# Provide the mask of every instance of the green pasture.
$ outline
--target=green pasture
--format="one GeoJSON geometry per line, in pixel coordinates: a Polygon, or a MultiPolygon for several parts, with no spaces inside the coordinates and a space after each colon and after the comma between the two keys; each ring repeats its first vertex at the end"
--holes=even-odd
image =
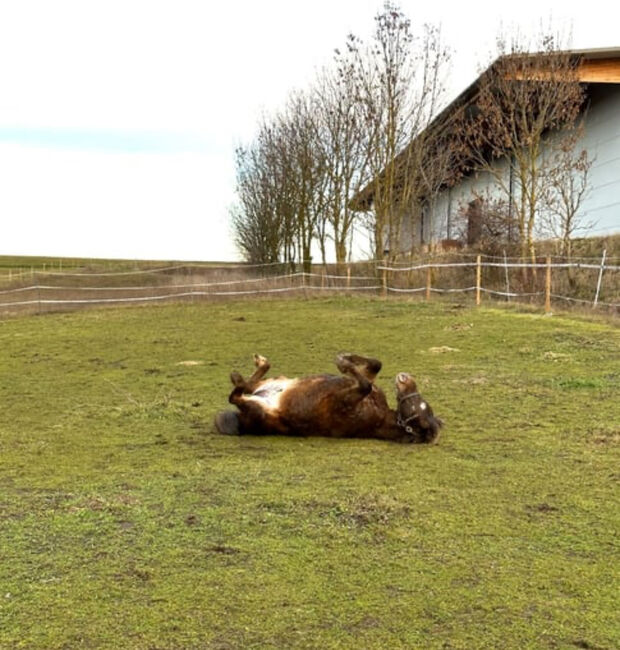
{"type": "Polygon", "coordinates": [[[248,301],[97,310],[0,320],[0,648],[74,649],[421,648],[583,648],[611,650],[620,647],[620,551],[620,333],[613,321],[436,303],[341,298],[325,300],[248,301]],[[447,424],[437,446],[415,446],[368,440],[219,436],[212,429],[213,413],[227,406],[230,370],[249,372],[254,351],[270,357],[273,373],[291,375],[329,371],[339,350],[378,356],[385,364],[378,380],[393,404],[392,381],[398,370],[413,372],[425,397],[447,424]]]}
{"type": "Polygon", "coordinates": [[[145,270],[175,265],[201,266],[207,268],[215,266],[222,267],[237,264],[228,262],[181,262],[169,261],[87,258],[36,256],[0,256],[0,279],[8,279],[10,274],[35,272],[39,273],[50,272],[54,273],[65,272],[124,272],[136,270],[145,270]]]}

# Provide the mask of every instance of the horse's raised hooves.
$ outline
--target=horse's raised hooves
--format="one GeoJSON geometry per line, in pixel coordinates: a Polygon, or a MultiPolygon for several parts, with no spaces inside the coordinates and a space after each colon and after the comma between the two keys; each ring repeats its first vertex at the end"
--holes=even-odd
{"type": "Polygon", "coordinates": [[[263,367],[270,364],[267,358],[259,354],[254,354],[254,362],[256,367],[258,368],[263,367]]]}

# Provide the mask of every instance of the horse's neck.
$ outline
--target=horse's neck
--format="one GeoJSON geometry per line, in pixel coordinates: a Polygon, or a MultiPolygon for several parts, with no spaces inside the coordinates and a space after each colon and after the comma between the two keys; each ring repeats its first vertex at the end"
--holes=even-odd
{"type": "Polygon", "coordinates": [[[398,424],[397,412],[395,410],[389,409],[386,414],[384,421],[381,427],[381,437],[387,439],[399,439],[403,434],[403,430],[398,424]]]}

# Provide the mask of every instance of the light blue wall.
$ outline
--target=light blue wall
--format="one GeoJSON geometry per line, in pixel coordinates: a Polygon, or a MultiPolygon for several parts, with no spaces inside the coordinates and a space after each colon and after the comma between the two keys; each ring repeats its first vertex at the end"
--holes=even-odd
{"type": "Polygon", "coordinates": [[[590,180],[591,190],[582,207],[581,212],[587,221],[595,221],[590,234],[604,234],[620,231],[620,84],[597,84],[590,87],[591,100],[586,117],[585,133],[583,143],[589,155],[594,161],[590,171],[590,180]]]}
{"type": "MultiPolygon", "coordinates": [[[[590,190],[580,209],[583,222],[594,222],[589,230],[579,231],[579,235],[602,235],[620,231],[620,84],[590,84],[589,89],[589,104],[585,117],[585,133],[580,147],[585,148],[593,162],[589,175],[590,190]]],[[[481,173],[472,175],[464,179],[452,189],[444,191],[437,199],[433,208],[433,226],[432,239],[436,241],[446,238],[448,233],[448,220],[452,225],[450,234],[452,238],[461,236],[464,224],[461,214],[475,195],[495,195],[506,199],[506,194],[498,191],[490,174],[481,173]],[[457,228],[460,221],[461,232],[457,228]]],[[[508,164],[501,160],[496,163],[508,182],[508,164]]]]}

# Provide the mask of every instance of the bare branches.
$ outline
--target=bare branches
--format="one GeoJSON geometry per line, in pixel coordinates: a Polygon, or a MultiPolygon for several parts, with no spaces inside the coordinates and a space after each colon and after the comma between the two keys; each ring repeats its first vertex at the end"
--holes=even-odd
{"type": "Polygon", "coordinates": [[[544,226],[562,229],[562,242],[578,227],[578,208],[586,194],[589,163],[575,149],[579,131],[576,126],[584,100],[584,90],[578,79],[579,58],[563,50],[558,39],[541,34],[532,45],[517,37],[510,41],[499,39],[499,59],[482,75],[462,106],[440,113],[445,94],[445,77],[451,59],[437,28],[425,24],[415,31],[406,15],[390,1],[376,17],[374,34],[366,41],[352,34],[335,56],[333,66],[322,71],[308,91],[292,93],[283,109],[262,123],[255,143],[238,152],[238,184],[240,204],[232,220],[239,246],[248,258],[309,264],[317,248],[325,263],[329,241],[333,242],[336,262],[344,262],[350,254],[352,234],[358,224],[366,227],[377,259],[387,250],[395,257],[418,243],[432,243],[432,232],[424,226],[425,215],[433,215],[443,193],[467,173],[491,180],[492,196],[478,190],[465,215],[473,220],[468,239],[478,232],[475,221],[488,220],[480,231],[495,245],[505,233],[519,242],[522,254],[534,256],[534,236],[544,226]],[[420,229],[421,237],[413,237],[414,223],[420,229]]]}
{"type": "Polygon", "coordinates": [[[373,231],[377,258],[386,247],[397,255],[401,249],[401,236],[404,220],[418,216],[423,202],[428,201],[436,188],[445,182],[445,165],[426,164],[436,160],[430,153],[429,147],[434,146],[432,135],[427,129],[432,122],[443,99],[445,89],[443,81],[449,56],[441,42],[439,29],[424,25],[420,34],[414,34],[409,20],[394,4],[386,3],[383,12],[376,17],[376,29],[372,40],[366,45],[358,38],[350,37],[348,47],[365,133],[366,155],[371,182],[373,231]]]}
{"type": "Polygon", "coordinates": [[[536,54],[529,54],[524,44],[516,39],[509,43],[502,39],[498,42],[500,57],[481,77],[475,97],[463,108],[461,115],[461,133],[466,144],[469,167],[476,172],[484,172],[492,178],[496,188],[508,204],[510,212],[514,216],[523,255],[534,255],[534,234],[550,193],[549,184],[556,174],[552,171],[555,166],[566,164],[566,158],[558,157],[558,152],[570,149],[575,140],[572,134],[584,101],[584,91],[578,80],[576,72],[580,59],[562,50],[557,38],[542,34],[534,46],[536,54]]]}
{"type": "Polygon", "coordinates": [[[240,204],[232,213],[232,224],[238,246],[248,260],[255,262],[270,262],[282,260],[292,265],[301,261],[310,265],[312,240],[315,236],[318,216],[323,210],[325,163],[318,140],[319,131],[314,115],[313,100],[306,94],[299,92],[291,95],[283,111],[261,124],[257,138],[247,149],[237,149],[237,192],[240,204]]]}
{"type": "Polygon", "coordinates": [[[336,52],[334,68],[323,70],[319,77],[315,88],[320,134],[319,140],[325,160],[326,176],[323,226],[329,226],[329,236],[333,241],[336,260],[339,264],[347,260],[347,249],[358,214],[351,208],[351,199],[361,188],[367,179],[368,162],[362,118],[357,93],[357,87],[354,81],[353,62],[349,55],[336,52]]]}
{"type": "Polygon", "coordinates": [[[579,128],[563,137],[552,153],[553,158],[547,173],[547,181],[543,197],[546,209],[541,225],[542,232],[559,241],[559,254],[571,258],[572,252],[572,240],[579,230],[590,228],[595,224],[579,211],[590,191],[589,175],[593,162],[586,150],[578,150],[578,143],[584,129],[579,128]]]}
{"type": "Polygon", "coordinates": [[[451,168],[446,139],[436,130],[428,130],[443,98],[445,69],[449,58],[436,28],[425,26],[415,33],[407,16],[389,1],[375,19],[375,31],[368,43],[350,34],[343,49],[336,51],[333,67],[322,71],[309,91],[293,93],[283,110],[262,124],[257,139],[238,159],[237,173],[240,205],[231,218],[238,244],[248,259],[277,257],[290,262],[311,259],[313,246],[318,247],[325,262],[328,241],[333,241],[336,262],[344,262],[350,254],[351,240],[357,223],[366,225],[379,257],[387,245],[397,254],[401,248],[401,233],[404,220],[414,218],[446,182],[446,175],[451,168]],[[365,187],[372,196],[365,216],[354,210],[351,202],[365,187]],[[262,222],[269,235],[255,232],[262,222]]]}

